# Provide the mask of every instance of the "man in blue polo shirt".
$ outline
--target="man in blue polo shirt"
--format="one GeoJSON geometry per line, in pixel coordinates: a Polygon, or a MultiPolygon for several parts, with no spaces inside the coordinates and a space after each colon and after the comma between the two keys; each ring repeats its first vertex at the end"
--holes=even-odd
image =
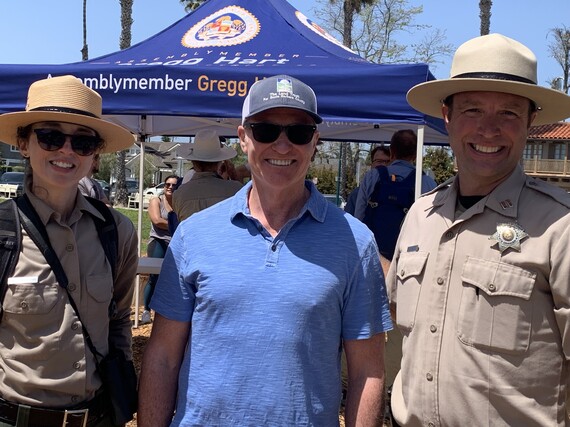
{"type": "Polygon", "coordinates": [[[329,203],[305,177],[319,138],[316,124],[322,121],[317,112],[315,95],[311,88],[294,78],[282,75],[264,79],[254,84],[244,102],[242,122],[238,129],[241,147],[248,157],[253,179],[233,197],[194,215],[179,225],[167,252],[151,306],[157,313],[144,358],[140,385],[139,426],[292,426],[297,425],[334,426],[339,424],[338,412],[341,398],[340,355],[344,345],[348,361],[349,385],[346,407],[346,425],[374,426],[381,419],[384,378],[384,332],[391,328],[385,285],[373,236],[363,224],[329,203]]]}

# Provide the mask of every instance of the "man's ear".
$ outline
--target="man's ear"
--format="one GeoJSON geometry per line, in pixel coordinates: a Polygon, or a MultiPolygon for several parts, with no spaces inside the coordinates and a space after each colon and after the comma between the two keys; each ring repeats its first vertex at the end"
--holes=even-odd
{"type": "Polygon", "coordinates": [[[237,129],[238,137],[240,141],[240,146],[244,154],[247,154],[247,144],[245,140],[245,127],[244,129],[243,125],[239,125],[237,129]]]}

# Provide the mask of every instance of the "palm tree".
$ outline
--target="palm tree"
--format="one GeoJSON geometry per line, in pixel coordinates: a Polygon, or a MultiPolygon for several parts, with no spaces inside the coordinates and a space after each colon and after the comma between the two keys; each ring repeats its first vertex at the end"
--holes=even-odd
{"type": "Polygon", "coordinates": [[[188,13],[195,10],[196,9],[208,0],[180,0],[180,3],[184,5],[184,11],[188,13]]]}
{"type": "MultiPolygon", "coordinates": [[[[131,46],[132,31],[131,30],[133,21],[132,16],[132,12],[133,0],[120,0],[121,16],[121,31],[119,45],[121,50],[125,49],[131,46]]],[[[128,193],[126,185],[126,171],[125,173],[126,155],[127,151],[124,150],[117,153],[117,169],[116,192],[115,200],[113,202],[121,206],[128,206],[128,193]]]]}
{"type": "Polygon", "coordinates": [[[491,16],[492,0],[479,0],[480,16],[480,35],[488,35],[490,31],[490,20],[491,16]]]}
{"type": "Polygon", "coordinates": [[[81,50],[82,56],[82,60],[84,61],[88,59],[88,52],[87,37],[87,33],[86,14],[87,0],[83,0],[83,47],[81,50]]]}

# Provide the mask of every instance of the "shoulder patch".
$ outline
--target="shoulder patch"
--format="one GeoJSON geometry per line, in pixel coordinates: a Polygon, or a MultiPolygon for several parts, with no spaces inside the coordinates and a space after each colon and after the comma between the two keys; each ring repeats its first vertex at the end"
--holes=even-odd
{"type": "Polygon", "coordinates": [[[551,198],[567,208],[570,208],[570,194],[562,189],[539,179],[532,177],[527,176],[525,186],[539,192],[551,198]]]}

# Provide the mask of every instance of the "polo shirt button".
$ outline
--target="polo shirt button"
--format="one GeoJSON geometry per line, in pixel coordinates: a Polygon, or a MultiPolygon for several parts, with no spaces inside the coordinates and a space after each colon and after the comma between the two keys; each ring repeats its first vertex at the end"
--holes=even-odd
{"type": "Polygon", "coordinates": [[[438,277],[436,282],[437,282],[438,285],[443,285],[444,283],[444,279],[440,277],[438,277]]]}
{"type": "Polygon", "coordinates": [[[433,333],[435,333],[437,331],[437,327],[435,325],[431,325],[430,327],[430,331],[433,333]]]}
{"type": "Polygon", "coordinates": [[[448,231],[445,233],[445,237],[448,239],[452,239],[454,237],[454,233],[452,231],[448,231]]]}
{"type": "Polygon", "coordinates": [[[426,379],[431,382],[432,380],[433,382],[433,377],[431,373],[427,373],[426,375],[426,379]]]}
{"type": "Polygon", "coordinates": [[[74,245],[72,244],[67,244],[65,249],[66,249],[67,252],[72,252],[74,249],[74,245]]]}
{"type": "Polygon", "coordinates": [[[69,291],[73,292],[74,291],[75,291],[77,287],[76,286],[74,283],[70,283],[68,286],[69,291]]]}
{"type": "Polygon", "coordinates": [[[492,292],[493,292],[497,289],[496,288],[494,284],[490,284],[488,287],[488,290],[492,292]]]}
{"type": "Polygon", "coordinates": [[[278,246],[274,244],[275,245],[272,245],[271,249],[274,253],[276,251],[277,247],[278,246]]]}

